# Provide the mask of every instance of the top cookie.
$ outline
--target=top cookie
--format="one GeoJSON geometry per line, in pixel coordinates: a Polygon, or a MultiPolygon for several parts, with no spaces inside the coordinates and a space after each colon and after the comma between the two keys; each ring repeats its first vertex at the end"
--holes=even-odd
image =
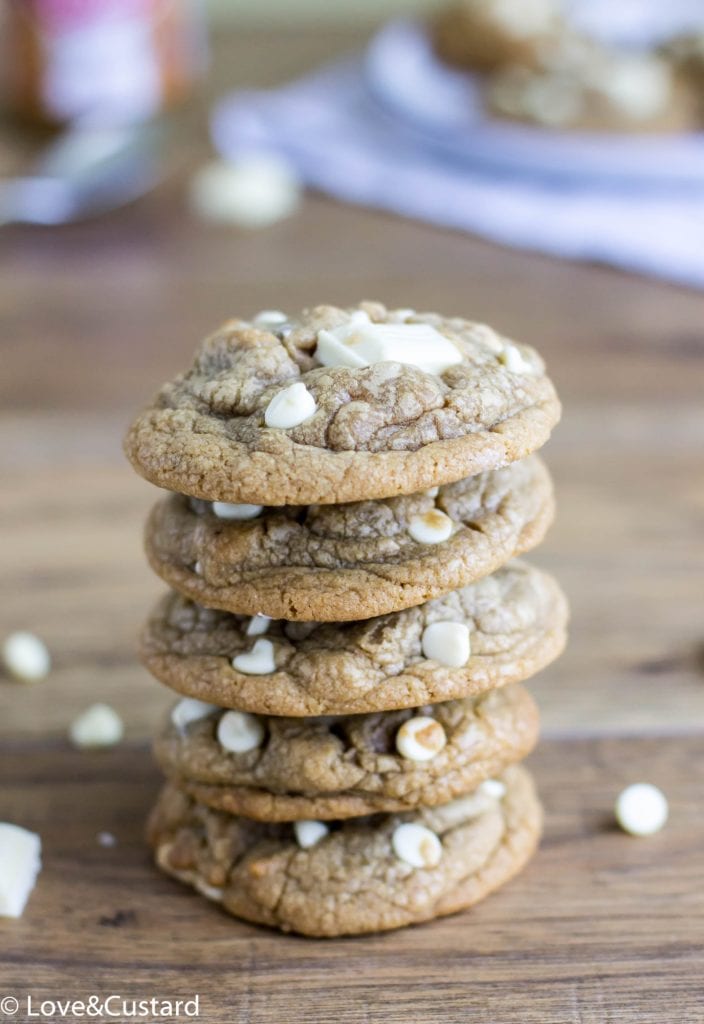
{"type": "Polygon", "coordinates": [[[505,465],[527,455],[543,445],[560,415],[559,400],[535,350],[506,340],[484,325],[405,310],[389,311],[380,303],[365,302],[348,310],[324,305],[290,318],[278,313],[262,313],[252,321],[231,320],[200,345],[192,368],[163,387],[150,407],[134,421],[125,440],[125,451],[138,472],[157,485],[205,500],[272,505],[352,502],[408,494],[505,465]]]}

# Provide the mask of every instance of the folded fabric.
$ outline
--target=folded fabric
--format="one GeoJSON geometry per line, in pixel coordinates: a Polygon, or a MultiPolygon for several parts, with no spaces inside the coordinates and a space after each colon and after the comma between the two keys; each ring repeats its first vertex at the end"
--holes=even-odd
{"type": "MultiPolygon", "coordinates": [[[[306,184],[343,200],[477,234],[500,243],[573,259],[594,260],[697,287],[704,287],[704,175],[664,176],[662,181],[631,181],[622,173],[613,180],[601,173],[570,174],[561,179],[553,164],[549,173],[541,174],[540,131],[532,148],[533,166],[529,168],[503,158],[500,146],[495,147],[495,158],[487,163],[487,132],[496,131],[491,122],[477,122],[475,143],[485,158],[477,162],[453,155],[451,146],[440,147],[425,128],[379,101],[379,94],[370,87],[368,61],[358,58],[341,61],[277,90],[237,92],[221,102],[213,114],[212,129],[216,147],[229,159],[253,150],[275,152],[290,160],[306,184]]],[[[704,157],[704,141],[694,136],[682,143],[695,161],[704,157]]],[[[411,59],[396,65],[398,75],[416,75],[418,65],[411,59]]],[[[406,94],[416,96],[418,79],[403,82],[406,94]]],[[[662,141],[672,163],[671,140],[662,141]]]]}

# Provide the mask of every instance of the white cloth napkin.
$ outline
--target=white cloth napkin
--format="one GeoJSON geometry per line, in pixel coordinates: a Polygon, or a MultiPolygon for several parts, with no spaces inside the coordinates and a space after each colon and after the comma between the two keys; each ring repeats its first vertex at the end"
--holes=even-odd
{"type": "MultiPolygon", "coordinates": [[[[341,199],[481,235],[500,243],[568,258],[598,261],[700,288],[704,287],[704,176],[689,175],[690,181],[664,180],[656,186],[640,181],[610,180],[602,174],[571,175],[563,180],[540,172],[539,132],[532,151],[538,162],[529,172],[509,162],[502,166],[500,147],[492,166],[478,165],[435,146],[426,131],[379,102],[369,85],[369,63],[359,58],[336,63],[275,91],[239,92],[225,99],[215,110],[211,124],[216,147],[229,158],[254,150],[279,153],[292,162],[305,183],[341,199]]],[[[408,60],[398,67],[398,74],[418,74],[418,61],[408,60]]],[[[412,99],[424,83],[410,79],[401,84],[412,99]]],[[[475,132],[492,131],[491,123],[478,124],[475,132]]],[[[704,141],[696,140],[702,152],[691,150],[699,159],[704,151],[704,141]]],[[[418,38],[418,29],[409,28],[408,36],[418,38]]],[[[433,73],[423,66],[423,76],[433,73]]]]}

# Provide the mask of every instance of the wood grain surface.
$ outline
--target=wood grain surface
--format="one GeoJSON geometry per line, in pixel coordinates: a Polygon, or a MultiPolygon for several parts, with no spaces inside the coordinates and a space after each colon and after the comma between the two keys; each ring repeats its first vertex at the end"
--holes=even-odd
{"type": "MultiPolygon", "coordinates": [[[[116,992],[143,998],[201,994],[201,1019],[212,1024],[287,1024],[291,1022],[480,1022],[484,1024],[696,1024],[704,1019],[704,474],[704,297],[602,268],[560,263],[312,196],[293,219],[256,234],[200,224],[188,210],[184,183],[209,150],[197,108],[187,116],[173,178],[152,196],[103,220],[55,230],[6,229],[0,236],[0,480],[0,635],[21,627],[39,633],[51,648],[54,666],[48,681],[28,687],[0,679],[0,818],[35,828],[44,837],[45,869],[22,921],[0,921],[0,991],[39,999],[116,992]],[[196,340],[229,314],[365,298],[471,315],[542,349],[565,403],[565,419],[545,453],[556,478],[559,520],[533,560],[560,576],[573,605],[570,649],[533,687],[542,708],[545,740],[532,760],[547,806],[547,838],[527,873],[469,914],[383,937],[327,942],[286,938],[235,922],[152,869],[142,838],[144,817],[159,785],[147,741],[170,698],[135,662],[135,632],[161,586],[147,571],[140,545],[141,524],[157,493],[132,473],[120,453],[120,436],[131,414],[188,359],[196,340]],[[609,811],[620,786],[644,778],[663,786],[671,801],[672,819],[661,836],[638,841],[614,831],[609,811]],[[96,699],[114,704],[128,724],[125,745],[101,755],[73,753],[64,738],[73,716],[96,699]],[[118,846],[104,850],[95,839],[101,829],[116,834],[118,846]]],[[[216,84],[266,84],[282,80],[359,42],[349,33],[290,33],[277,37],[239,34],[219,42],[216,84]]]]}

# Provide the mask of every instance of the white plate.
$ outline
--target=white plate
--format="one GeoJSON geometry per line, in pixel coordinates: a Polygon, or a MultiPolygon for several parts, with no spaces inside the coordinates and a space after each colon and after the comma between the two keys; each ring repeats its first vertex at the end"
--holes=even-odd
{"type": "Polygon", "coordinates": [[[435,55],[425,30],[416,23],[396,20],[380,31],[370,44],[364,61],[368,87],[378,103],[418,138],[448,156],[471,165],[507,175],[528,174],[573,184],[596,182],[613,187],[682,188],[704,190],[704,133],[670,135],[603,135],[553,131],[493,119],[484,114],[478,79],[473,75],[446,67],[435,55]]]}

